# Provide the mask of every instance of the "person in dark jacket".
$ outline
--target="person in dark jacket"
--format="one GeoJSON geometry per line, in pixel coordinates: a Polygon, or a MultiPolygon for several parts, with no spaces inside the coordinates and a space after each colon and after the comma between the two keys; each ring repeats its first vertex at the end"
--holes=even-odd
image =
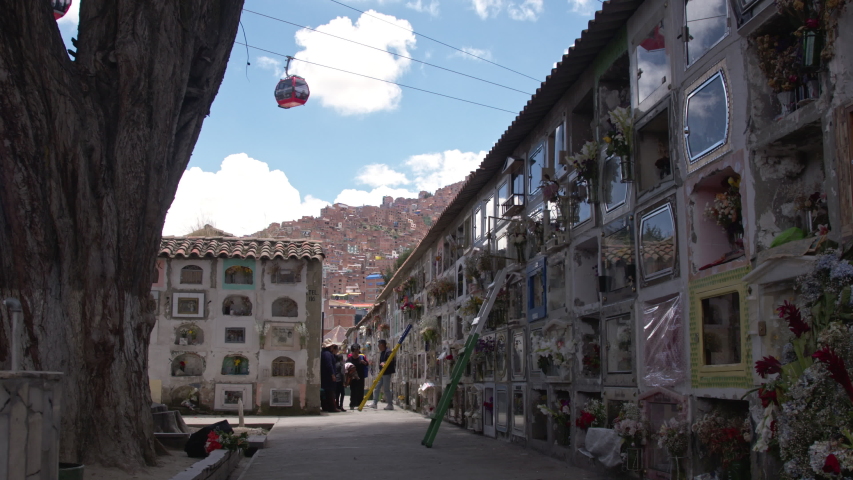
{"type": "Polygon", "coordinates": [[[351,351],[347,358],[347,362],[351,363],[356,366],[359,379],[351,379],[350,388],[351,392],[349,405],[351,410],[358,408],[364,398],[365,379],[368,373],[368,367],[369,363],[364,355],[360,351],[360,345],[356,343],[351,346],[351,351]]]}
{"type": "Polygon", "coordinates": [[[347,411],[343,407],[343,401],[345,394],[345,389],[344,380],[346,375],[344,357],[339,351],[339,347],[335,344],[334,351],[336,361],[335,366],[337,378],[335,397],[335,406],[338,411],[343,412],[347,411]]]}
{"type": "MultiPolygon", "coordinates": [[[[393,410],[393,399],[391,389],[391,383],[395,369],[395,364],[396,360],[391,360],[384,372],[373,392],[373,404],[370,406],[375,409],[378,407],[380,392],[384,392],[384,398],[388,405],[385,408],[385,410],[393,410]]],[[[390,356],[391,352],[388,348],[386,340],[380,339],[378,342],[378,347],[380,351],[379,360],[378,358],[380,371],[384,367],[390,356]]]]}
{"type": "Polygon", "coordinates": [[[337,384],[337,376],[335,370],[335,358],[333,352],[331,351],[333,343],[332,339],[327,339],[323,342],[321,354],[321,387],[323,391],[322,400],[322,410],[328,412],[338,412],[334,405],[334,401],[337,384]]]}

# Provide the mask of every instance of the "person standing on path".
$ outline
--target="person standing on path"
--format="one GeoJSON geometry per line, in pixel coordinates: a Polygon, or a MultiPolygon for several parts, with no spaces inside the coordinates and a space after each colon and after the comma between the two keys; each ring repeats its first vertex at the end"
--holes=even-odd
{"type": "Polygon", "coordinates": [[[351,395],[350,396],[350,409],[353,410],[357,409],[363,400],[364,396],[365,379],[368,374],[368,367],[369,363],[364,355],[360,351],[360,345],[356,343],[351,346],[351,352],[346,360],[356,366],[359,379],[353,379],[350,384],[351,395]]]}
{"type": "Polygon", "coordinates": [[[337,377],[335,371],[335,357],[331,350],[334,344],[331,339],[325,339],[322,345],[321,358],[321,373],[322,405],[322,410],[326,412],[338,412],[334,405],[334,401],[337,384],[337,377]]]}
{"type": "MultiPolygon", "coordinates": [[[[378,407],[380,392],[384,392],[384,398],[388,405],[385,408],[385,410],[393,410],[393,399],[391,389],[392,376],[395,372],[395,364],[396,360],[392,360],[383,374],[373,392],[373,404],[370,406],[375,409],[378,407]]],[[[380,371],[384,367],[390,356],[391,352],[387,347],[387,343],[385,339],[381,339],[377,342],[380,353],[378,362],[380,371]]]]}
{"type": "Polygon", "coordinates": [[[343,401],[345,394],[344,380],[346,375],[344,357],[339,351],[339,348],[336,344],[333,351],[336,360],[335,367],[337,379],[335,394],[335,406],[338,411],[342,412],[346,411],[343,406],[343,401]]]}

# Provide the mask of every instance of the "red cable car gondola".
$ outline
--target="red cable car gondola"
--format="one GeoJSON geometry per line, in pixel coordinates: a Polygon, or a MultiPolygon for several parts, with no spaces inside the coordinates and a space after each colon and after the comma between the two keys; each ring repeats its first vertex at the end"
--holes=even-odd
{"type": "Polygon", "coordinates": [[[51,2],[54,14],[55,20],[58,20],[68,13],[72,4],[72,0],[51,0],[51,2]]]}
{"type": "Polygon", "coordinates": [[[293,58],[288,55],[285,70],[286,77],[280,80],[275,89],[275,97],[279,107],[286,109],[298,106],[304,105],[307,101],[310,94],[309,88],[304,78],[294,75],[289,75],[288,71],[290,62],[293,58]]]}

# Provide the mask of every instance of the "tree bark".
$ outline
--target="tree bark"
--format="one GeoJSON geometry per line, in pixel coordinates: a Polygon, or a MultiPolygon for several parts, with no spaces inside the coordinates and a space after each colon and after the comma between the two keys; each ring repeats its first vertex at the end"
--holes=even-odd
{"type": "Polygon", "coordinates": [[[23,325],[18,339],[11,339],[10,316],[3,310],[0,326],[0,368],[9,368],[11,347],[18,345],[25,369],[63,372],[61,461],[97,463],[131,470],[155,462],[147,369],[147,347],[155,320],[150,294],[154,264],[165,217],[225,71],[238,26],[243,0],[82,0],[76,58],[69,58],[53,17],[49,1],[4,1],[0,18],[0,299],[17,296],[23,304],[23,325]]]}

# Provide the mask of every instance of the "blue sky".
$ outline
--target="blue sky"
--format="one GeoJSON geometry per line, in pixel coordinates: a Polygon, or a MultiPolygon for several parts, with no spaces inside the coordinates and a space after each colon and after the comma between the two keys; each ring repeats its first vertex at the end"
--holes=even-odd
{"type": "MultiPolygon", "coordinates": [[[[352,205],[377,204],[385,194],[401,196],[459,181],[475,167],[513,120],[515,115],[294,61],[290,71],[304,76],[312,89],[307,105],[287,110],[277,108],[272,93],[285,64],[282,57],[249,48],[249,70],[245,46],[235,44],[224,80],[167,218],[164,234],[182,234],[199,221],[210,221],[233,234],[249,234],[275,222],[317,214],[323,205],[338,201],[352,205]]],[[[598,0],[339,0],[347,5],[478,55],[539,80],[512,73],[328,0],[247,0],[244,8],[468,74],[532,94],[599,7],[598,0]]],[[[516,112],[521,110],[530,96],[356,45],[244,11],[242,21],[248,44],[275,52],[516,112]]],[[[75,10],[58,24],[66,40],[77,32],[75,10]]],[[[236,38],[243,42],[243,29],[236,38]]]]}

